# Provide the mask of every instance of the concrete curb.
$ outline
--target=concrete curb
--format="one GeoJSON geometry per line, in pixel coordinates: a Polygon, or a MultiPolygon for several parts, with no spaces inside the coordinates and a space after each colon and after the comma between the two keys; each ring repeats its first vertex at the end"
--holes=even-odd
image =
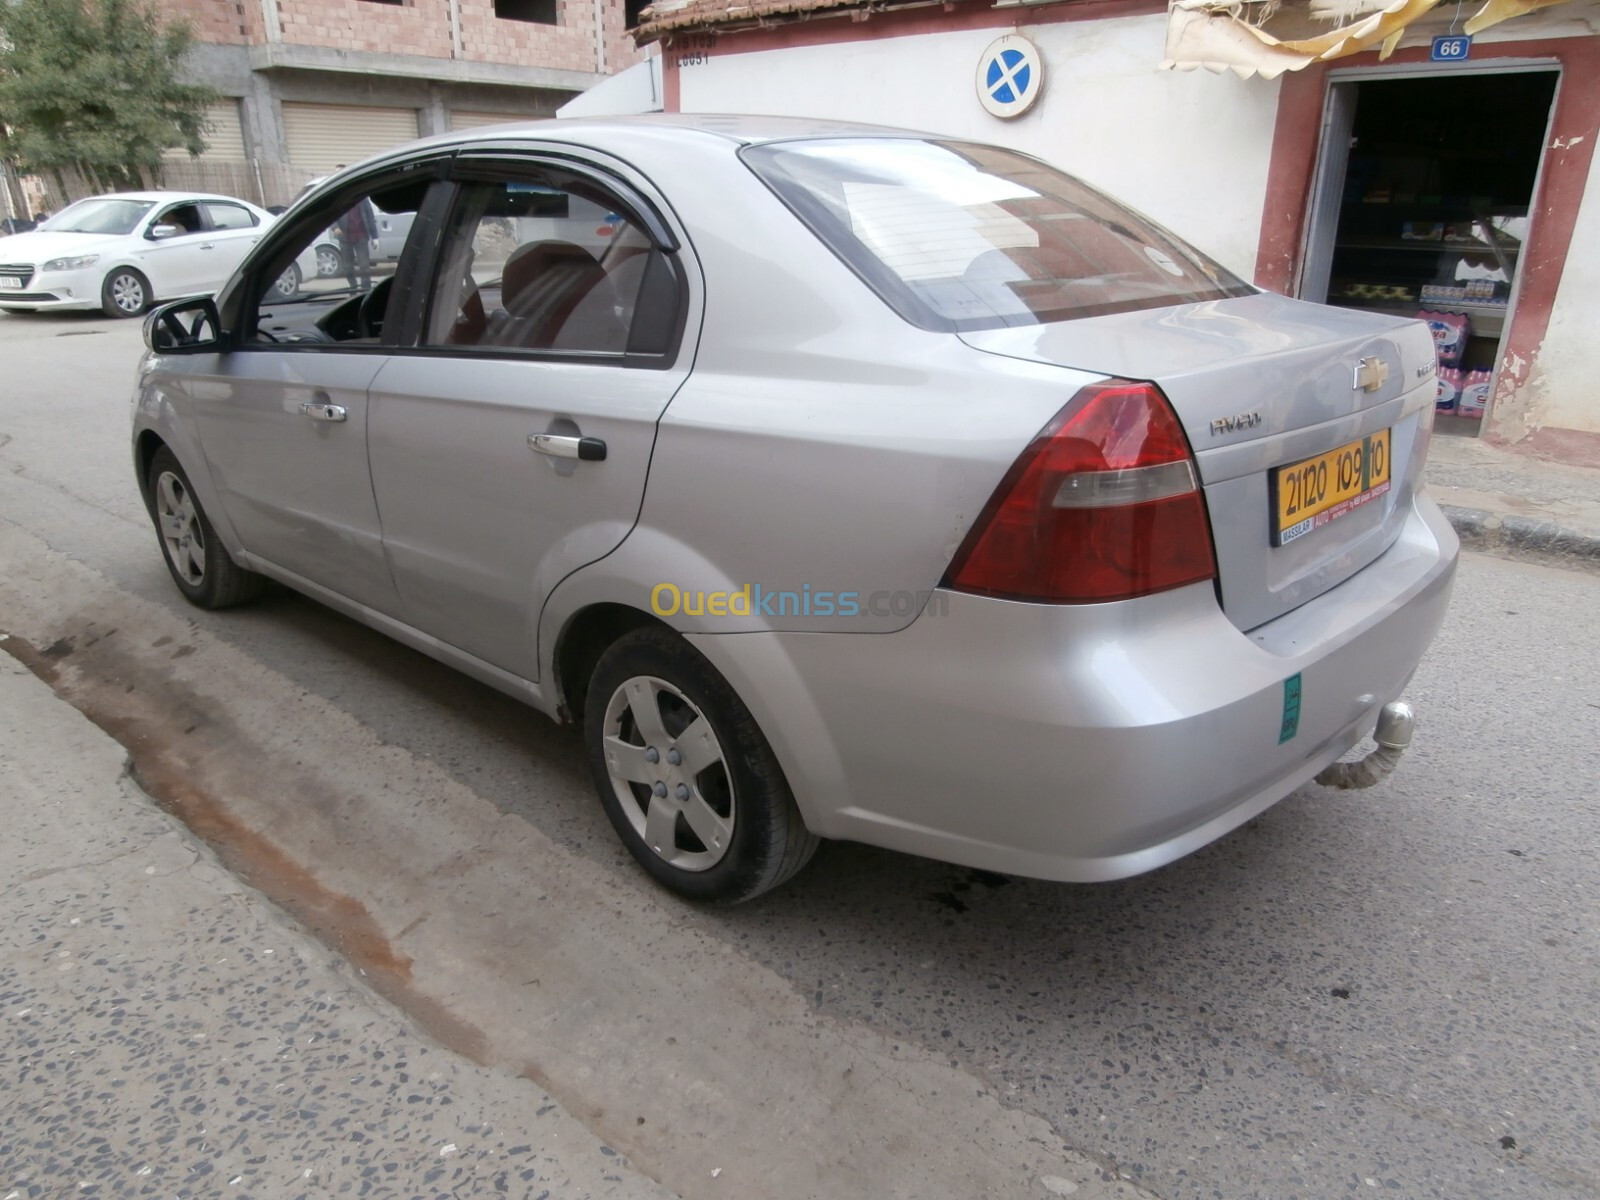
{"type": "Polygon", "coordinates": [[[1600,535],[1582,532],[1559,524],[1515,515],[1495,513],[1482,509],[1442,504],[1442,510],[1456,531],[1464,547],[1509,557],[1544,561],[1556,566],[1600,572],[1600,535]]]}

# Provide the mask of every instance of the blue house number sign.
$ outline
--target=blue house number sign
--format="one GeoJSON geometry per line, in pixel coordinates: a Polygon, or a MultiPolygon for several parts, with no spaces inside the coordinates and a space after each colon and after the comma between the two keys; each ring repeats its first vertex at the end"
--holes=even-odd
{"type": "Polygon", "coordinates": [[[1432,61],[1443,62],[1468,60],[1471,47],[1471,36],[1457,34],[1436,36],[1432,40],[1430,57],[1432,61]]]}

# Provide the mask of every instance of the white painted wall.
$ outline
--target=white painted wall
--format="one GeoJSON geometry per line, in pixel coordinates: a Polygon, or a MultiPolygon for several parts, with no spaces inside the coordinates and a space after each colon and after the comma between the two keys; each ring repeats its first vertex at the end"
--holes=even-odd
{"type": "MultiPolygon", "coordinates": [[[[1594,154],[1543,346],[1538,356],[1536,382],[1539,392],[1531,409],[1537,425],[1600,432],[1600,404],[1595,400],[1594,380],[1597,366],[1596,331],[1600,329],[1600,153],[1594,154]]],[[[1553,147],[1546,152],[1553,157],[1562,151],[1553,147]]]]}
{"type": "Polygon", "coordinates": [[[1011,122],[989,116],[977,102],[974,81],[980,54],[1004,29],[941,33],[736,54],[740,34],[728,34],[708,62],[680,68],[680,105],[684,112],[746,112],[813,116],[903,126],[1012,146],[1049,160],[1164,224],[1245,278],[1253,278],[1279,88],[1276,81],[1158,70],[1165,36],[1165,15],[1046,24],[1019,29],[1037,45],[1046,63],[1046,91],[1030,112],[1011,122]]]}

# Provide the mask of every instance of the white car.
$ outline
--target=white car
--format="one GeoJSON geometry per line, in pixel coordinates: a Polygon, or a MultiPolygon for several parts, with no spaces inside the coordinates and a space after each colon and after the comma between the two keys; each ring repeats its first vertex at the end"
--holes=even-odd
{"type": "MultiPolygon", "coordinates": [[[[30,232],[0,238],[0,310],[14,312],[44,310],[99,309],[111,317],[136,317],[155,300],[213,293],[221,287],[276,217],[257,206],[235,198],[206,194],[152,191],[110,194],[77,201],[30,232]]],[[[290,265],[275,285],[286,298],[298,292],[302,278],[316,276],[315,255],[307,253],[290,265]]]]}

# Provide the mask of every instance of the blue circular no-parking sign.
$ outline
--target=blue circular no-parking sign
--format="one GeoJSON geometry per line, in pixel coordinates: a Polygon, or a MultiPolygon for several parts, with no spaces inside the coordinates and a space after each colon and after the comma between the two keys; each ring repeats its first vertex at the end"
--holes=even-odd
{"type": "Polygon", "coordinates": [[[981,105],[991,114],[1004,119],[1014,118],[1027,111],[1037,99],[1043,88],[1043,65],[1036,47],[1024,36],[1012,34],[1001,37],[989,45],[980,57],[976,79],[977,94],[981,105]]]}

